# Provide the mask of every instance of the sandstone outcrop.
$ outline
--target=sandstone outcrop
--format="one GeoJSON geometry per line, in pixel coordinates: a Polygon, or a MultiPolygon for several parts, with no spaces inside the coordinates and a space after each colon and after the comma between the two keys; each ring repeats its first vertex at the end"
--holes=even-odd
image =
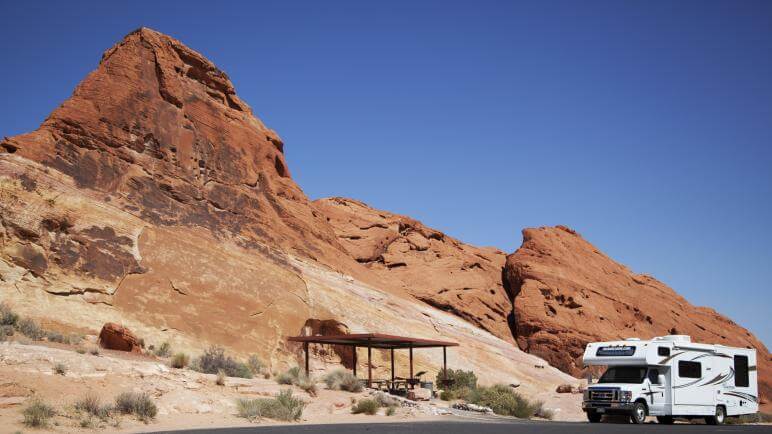
{"type": "MultiPolygon", "coordinates": [[[[285,339],[301,333],[378,332],[457,341],[462,345],[448,351],[449,366],[475,370],[481,382],[522,382],[523,393],[558,404],[564,399],[551,394],[556,386],[572,379],[554,368],[536,369],[544,361],[518,350],[502,325],[484,315],[481,303],[463,293],[458,299],[470,300],[469,315],[464,303],[454,304],[456,311],[416,302],[397,278],[388,278],[349,256],[327,219],[311,204],[289,175],[280,138],[253,116],[248,106],[237,97],[227,76],[202,56],[172,38],[148,29],[139,29],[105,53],[99,65],[36,131],[0,141],[0,297],[23,315],[40,320],[44,324],[95,335],[108,322],[121,323],[150,346],[169,341],[174,350],[197,354],[212,344],[222,346],[239,358],[256,353],[274,373],[302,362],[302,350],[285,339]],[[477,316],[494,335],[476,326],[477,316]]],[[[476,257],[459,274],[482,302],[484,291],[501,291],[500,281],[475,276],[479,267],[500,274],[504,255],[463,245],[414,223],[416,235],[405,234],[422,252],[437,248],[433,237],[444,238],[450,257],[453,248],[494,258],[476,257]]],[[[310,368],[317,374],[351,360],[350,348],[313,348],[310,368]]],[[[434,376],[442,363],[442,351],[424,350],[415,353],[415,368],[434,376]]],[[[373,352],[374,375],[387,375],[389,364],[386,353],[373,352]]],[[[398,352],[398,370],[407,363],[407,353],[398,352]]],[[[464,268],[459,258],[451,258],[452,267],[464,268]]],[[[414,294],[430,299],[431,288],[414,294]]]]}
{"type": "Polygon", "coordinates": [[[334,197],[315,201],[314,205],[332,226],[340,243],[356,261],[366,266],[383,281],[396,283],[415,298],[440,309],[450,312],[486,330],[504,340],[513,341],[509,323],[511,301],[502,284],[501,275],[505,260],[505,253],[495,248],[484,248],[472,246],[426,226],[412,218],[372,208],[362,202],[346,198],[334,197]]]}
{"type": "Polygon", "coordinates": [[[690,334],[694,341],[756,348],[760,377],[760,389],[763,396],[770,397],[772,383],[770,357],[767,348],[747,330],[712,309],[694,306],[663,283],[649,276],[637,274],[608,257],[570,228],[559,226],[523,230],[523,245],[506,260],[505,279],[514,296],[515,335],[521,348],[546,360],[563,371],[579,377],[583,372],[581,359],[586,343],[592,341],[622,339],[630,337],[648,338],[670,334],[690,334]]]}
{"type": "Polygon", "coordinates": [[[136,353],[142,353],[142,348],[139,339],[127,328],[114,323],[106,323],[102,328],[99,334],[98,341],[99,345],[103,348],[120,351],[136,353]]]}

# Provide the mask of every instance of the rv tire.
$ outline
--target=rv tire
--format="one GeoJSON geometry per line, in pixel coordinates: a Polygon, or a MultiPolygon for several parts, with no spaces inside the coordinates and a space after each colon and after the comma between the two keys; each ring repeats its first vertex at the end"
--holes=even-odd
{"type": "Polygon", "coordinates": [[[669,425],[674,423],[674,418],[671,416],[657,416],[657,420],[659,424],[669,425]]]}
{"type": "Polygon", "coordinates": [[[716,406],[715,416],[710,416],[705,418],[706,423],[710,425],[719,425],[724,424],[726,417],[726,411],[724,406],[716,406]]]}
{"type": "Polygon", "coordinates": [[[638,401],[633,404],[633,406],[630,418],[633,424],[641,424],[645,422],[647,411],[646,405],[642,401],[638,401]]]}
{"type": "Polygon", "coordinates": [[[587,417],[590,423],[596,423],[600,422],[602,418],[602,414],[595,412],[597,411],[587,411],[587,417]]]}

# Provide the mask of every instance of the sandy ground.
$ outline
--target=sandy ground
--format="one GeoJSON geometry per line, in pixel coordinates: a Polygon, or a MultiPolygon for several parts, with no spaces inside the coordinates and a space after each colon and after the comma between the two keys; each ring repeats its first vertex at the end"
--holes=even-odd
{"type": "MultiPolygon", "coordinates": [[[[289,386],[280,385],[272,380],[260,378],[251,379],[227,378],[224,386],[217,386],[214,375],[202,374],[186,369],[172,369],[165,360],[100,349],[99,355],[79,354],[73,346],[37,343],[3,342],[0,346],[0,434],[34,430],[23,426],[22,410],[31,399],[39,398],[56,408],[57,414],[47,429],[35,429],[34,432],[135,432],[197,428],[251,426],[255,424],[236,416],[236,399],[272,396],[289,386]],[[96,420],[96,427],[82,429],[81,422],[85,417],[74,409],[74,402],[88,394],[96,394],[104,404],[112,403],[116,395],[126,391],[146,392],[151,396],[158,407],[158,417],[148,425],[130,416],[122,416],[103,422],[96,420]],[[60,363],[67,367],[65,375],[56,374],[54,368],[60,363]]],[[[368,397],[369,392],[355,393],[328,390],[319,383],[317,396],[313,397],[297,388],[292,388],[294,394],[307,402],[301,423],[365,423],[442,420],[457,416],[442,415],[447,412],[447,402],[422,402],[416,407],[402,407],[392,416],[385,416],[383,408],[377,416],[351,415],[352,400],[368,397]]],[[[264,420],[255,423],[269,425],[277,423],[264,420]]],[[[79,348],[96,347],[87,343],[79,348]]]]}

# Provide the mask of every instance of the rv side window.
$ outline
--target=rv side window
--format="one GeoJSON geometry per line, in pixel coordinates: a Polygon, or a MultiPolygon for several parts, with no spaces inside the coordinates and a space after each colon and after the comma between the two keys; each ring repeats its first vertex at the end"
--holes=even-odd
{"type": "Polygon", "coordinates": [[[651,384],[659,385],[659,373],[658,369],[649,369],[647,376],[651,384]]]}
{"type": "Polygon", "coordinates": [[[735,386],[740,387],[749,387],[749,378],[748,357],[736,355],[734,358],[735,380],[735,386]]]}
{"type": "Polygon", "coordinates": [[[658,347],[658,355],[661,356],[669,356],[670,354],[670,348],[666,347],[658,347]]]}
{"type": "Polygon", "coordinates": [[[701,363],[697,362],[684,361],[680,361],[678,365],[679,373],[679,377],[684,378],[702,378],[701,369],[701,363]]]}

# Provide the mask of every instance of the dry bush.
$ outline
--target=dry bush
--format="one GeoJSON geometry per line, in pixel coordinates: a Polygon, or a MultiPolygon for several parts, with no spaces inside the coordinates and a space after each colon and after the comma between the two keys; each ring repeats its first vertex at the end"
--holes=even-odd
{"type": "Polygon", "coordinates": [[[226,355],[224,349],[220,347],[213,346],[206,350],[203,355],[196,360],[194,365],[197,371],[205,373],[214,374],[218,373],[221,369],[227,376],[243,378],[252,378],[252,373],[247,365],[237,361],[226,355]]]}
{"type": "Polygon", "coordinates": [[[252,421],[256,419],[263,418],[285,421],[294,421],[299,420],[305,407],[305,403],[301,399],[293,397],[291,390],[287,389],[279,393],[275,398],[241,399],[237,401],[238,415],[252,421]]]}
{"type": "Polygon", "coordinates": [[[173,368],[181,369],[189,365],[190,358],[187,354],[179,352],[175,354],[172,358],[170,363],[173,368]]]}
{"type": "Polygon", "coordinates": [[[24,424],[29,427],[35,428],[48,426],[48,421],[56,414],[53,408],[40,400],[34,400],[23,410],[24,424]]]}
{"type": "Polygon", "coordinates": [[[135,416],[140,420],[147,423],[157,415],[157,408],[150,397],[145,393],[125,392],[118,395],[115,399],[115,409],[123,414],[131,414],[135,416]]]}
{"type": "Polygon", "coordinates": [[[379,403],[374,399],[364,399],[357,402],[352,408],[352,414],[360,414],[375,415],[380,407],[379,403]]]}

